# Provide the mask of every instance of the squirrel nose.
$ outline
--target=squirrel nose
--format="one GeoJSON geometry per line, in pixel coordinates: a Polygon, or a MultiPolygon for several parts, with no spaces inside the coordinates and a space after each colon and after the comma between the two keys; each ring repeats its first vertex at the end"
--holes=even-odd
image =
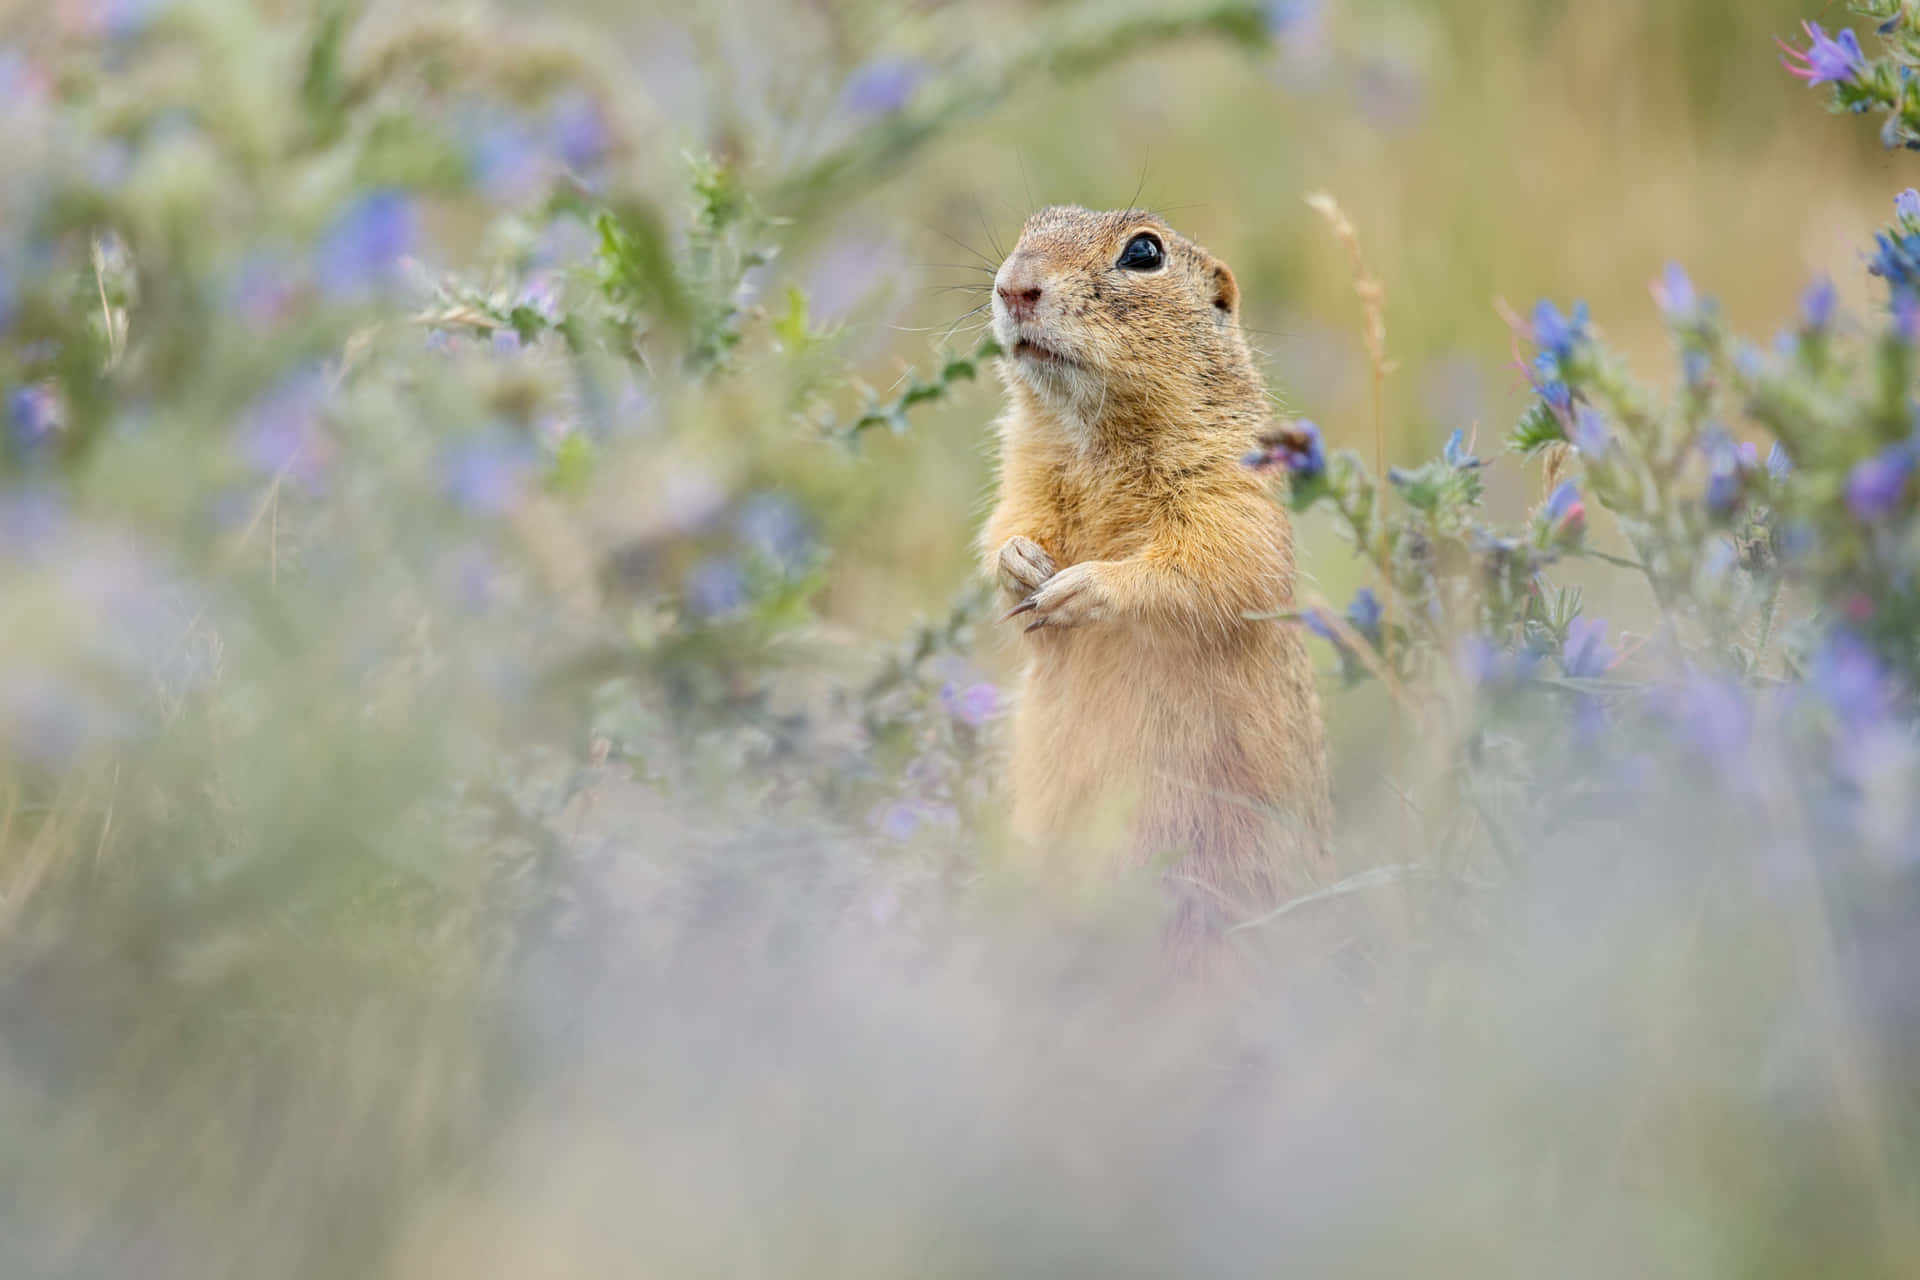
{"type": "Polygon", "coordinates": [[[996,286],[996,292],[1012,317],[1016,319],[1031,319],[1043,294],[1041,287],[1026,280],[1016,280],[996,286]]]}

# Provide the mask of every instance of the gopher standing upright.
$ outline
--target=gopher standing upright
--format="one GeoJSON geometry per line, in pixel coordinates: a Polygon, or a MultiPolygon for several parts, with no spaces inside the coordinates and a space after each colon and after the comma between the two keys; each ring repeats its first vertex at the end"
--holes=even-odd
{"type": "Polygon", "coordinates": [[[1290,523],[1263,480],[1240,463],[1270,416],[1264,385],[1238,323],[1238,288],[1228,267],[1148,213],[1056,207],[1035,213],[996,276],[992,316],[1010,403],[1000,423],[1002,451],[999,502],[983,531],[982,552],[1024,637],[1025,669],[1013,712],[1011,767],[1014,834],[1028,849],[1078,866],[1164,864],[1179,901],[1180,933],[1204,935],[1313,881],[1325,858],[1330,812],[1323,732],[1310,664],[1297,626],[1247,617],[1291,607],[1295,572],[1290,523]]]}

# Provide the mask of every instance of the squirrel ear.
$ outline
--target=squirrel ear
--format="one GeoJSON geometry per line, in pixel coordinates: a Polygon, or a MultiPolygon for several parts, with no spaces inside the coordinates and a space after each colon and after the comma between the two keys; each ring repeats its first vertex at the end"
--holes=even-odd
{"type": "Polygon", "coordinates": [[[1236,281],[1230,269],[1223,263],[1215,263],[1213,270],[1213,279],[1215,291],[1214,304],[1224,315],[1231,316],[1236,314],[1239,295],[1236,281]]]}

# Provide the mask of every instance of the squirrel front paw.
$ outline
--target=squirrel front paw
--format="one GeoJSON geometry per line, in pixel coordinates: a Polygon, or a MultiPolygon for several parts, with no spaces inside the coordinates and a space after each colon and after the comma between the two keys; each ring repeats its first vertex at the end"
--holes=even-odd
{"type": "Polygon", "coordinates": [[[999,553],[997,574],[1000,587],[1010,602],[1017,602],[1030,596],[1056,574],[1055,561],[1039,544],[1026,537],[1014,536],[1001,546],[999,553]]]}
{"type": "Polygon", "coordinates": [[[1025,630],[1031,632],[1042,628],[1065,629],[1098,621],[1107,614],[1111,603],[1111,593],[1097,562],[1082,562],[1055,573],[1037,590],[1028,596],[1007,615],[1008,619],[1030,614],[1025,630]]]}

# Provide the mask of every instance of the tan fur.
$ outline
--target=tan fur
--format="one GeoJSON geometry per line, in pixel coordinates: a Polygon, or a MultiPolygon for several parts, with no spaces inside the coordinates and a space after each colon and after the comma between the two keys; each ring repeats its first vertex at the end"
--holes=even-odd
{"type": "Polygon", "coordinates": [[[1244,617],[1291,606],[1295,571],[1290,523],[1265,482],[1240,462],[1270,415],[1263,382],[1238,323],[1238,290],[1227,267],[1148,213],[1049,208],[1034,215],[996,278],[994,321],[1010,403],[1001,421],[1000,497],[980,539],[987,570],[998,578],[1027,659],[1013,711],[1011,763],[1014,832],[1024,847],[1073,869],[1163,865],[1178,898],[1181,931],[1206,934],[1316,882],[1324,866],[1330,817],[1325,746],[1314,680],[1298,627],[1244,617]],[[1116,268],[1122,248],[1143,230],[1165,245],[1165,267],[1149,274],[1116,268]],[[1025,338],[1065,359],[1036,359],[1015,348],[1025,338]]]}

